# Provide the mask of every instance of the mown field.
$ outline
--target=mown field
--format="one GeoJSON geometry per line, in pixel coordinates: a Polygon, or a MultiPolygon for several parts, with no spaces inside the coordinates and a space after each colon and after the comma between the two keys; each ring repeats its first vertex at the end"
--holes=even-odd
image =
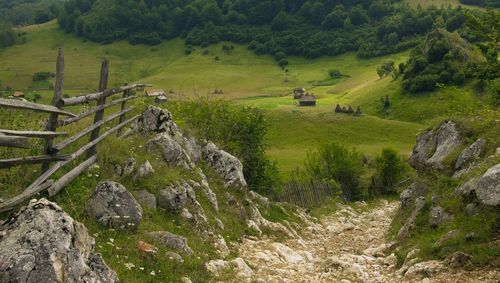
{"type": "Polygon", "coordinates": [[[373,157],[384,147],[392,147],[407,155],[412,147],[417,133],[444,117],[475,110],[483,102],[472,95],[468,89],[444,88],[432,94],[410,96],[402,91],[400,82],[389,77],[380,79],[376,73],[376,67],[389,59],[397,63],[406,61],[408,51],[387,56],[364,60],[358,59],[354,53],[311,60],[300,58],[289,58],[290,63],[286,70],[280,68],[270,56],[257,56],[243,45],[234,45],[234,50],[230,53],[222,52],[222,44],[197,49],[189,55],[185,54],[185,45],[181,39],[175,39],[156,46],[132,45],[126,42],[103,45],[85,41],[58,29],[57,23],[53,21],[46,24],[22,28],[19,32],[26,32],[27,43],[0,50],[0,78],[4,87],[9,86],[16,90],[24,90],[31,99],[36,92],[42,95],[42,102],[49,103],[52,93],[49,87],[51,83],[32,83],[32,76],[34,72],[54,71],[57,47],[63,47],[65,54],[65,94],[72,95],[93,91],[97,87],[100,61],[105,58],[110,61],[110,86],[117,86],[127,82],[145,82],[171,92],[170,98],[180,100],[205,95],[231,100],[236,104],[257,107],[266,112],[269,125],[268,144],[270,157],[277,161],[283,175],[301,164],[308,151],[325,142],[335,142],[353,145],[369,157],[373,157]],[[308,108],[298,107],[290,94],[293,88],[298,86],[305,87],[318,97],[317,106],[308,108]],[[337,102],[344,106],[360,107],[365,114],[359,117],[332,113],[337,102]],[[340,79],[329,79],[328,70],[338,70],[347,77],[340,79]],[[389,96],[392,104],[390,109],[382,110],[380,98],[389,96]],[[211,94],[215,88],[223,89],[224,95],[211,94]]]}

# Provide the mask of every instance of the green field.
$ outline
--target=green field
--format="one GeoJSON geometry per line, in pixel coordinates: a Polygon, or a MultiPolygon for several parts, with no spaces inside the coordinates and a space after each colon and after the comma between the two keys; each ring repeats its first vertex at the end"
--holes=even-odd
{"type": "Polygon", "coordinates": [[[65,53],[65,93],[72,95],[94,91],[97,87],[100,61],[105,58],[110,60],[110,86],[117,86],[127,82],[145,82],[172,92],[171,98],[180,100],[202,95],[209,95],[230,100],[239,105],[248,105],[263,109],[267,114],[269,125],[268,143],[270,157],[276,161],[285,176],[292,168],[300,166],[307,152],[323,142],[337,142],[353,145],[369,157],[373,157],[384,147],[390,146],[407,155],[413,146],[416,134],[438,120],[465,112],[471,112],[484,102],[472,95],[468,89],[445,88],[432,94],[416,96],[410,96],[402,91],[400,82],[390,77],[379,79],[375,68],[385,61],[392,60],[398,63],[406,60],[409,51],[382,57],[361,60],[353,53],[310,60],[302,58],[289,58],[288,72],[280,68],[270,56],[257,56],[243,45],[236,45],[232,54],[224,54],[220,44],[198,49],[189,55],[185,54],[184,42],[180,39],[171,40],[156,46],[134,45],[124,42],[103,45],[86,41],[58,29],[57,23],[53,21],[42,25],[26,27],[21,30],[27,32],[27,43],[0,49],[0,76],[3,86],[25,91],[30,99],[36,92],[42,95],[42,102],[49,103],[52,94],[48,83],[32,83],[33,72],[54,71],[57,48],[62,47],[65,53]],[[308,108],[298,107],[290,94],[294,87],[305,87],[318,97],[317,106],[308,108]],[[365,115],[358,117],[332,113],[337,102],[344,106],[360,107],[365,115]],[[393,103],[390,111],[381,112],[380,98],[388,95],[393,103]],[[328,71],[333,69],[338,70],[347,77],[336,80],[329,80],[328,71]],[[215,87],[224,90],[224,95],[211,95],[215,87]]]}

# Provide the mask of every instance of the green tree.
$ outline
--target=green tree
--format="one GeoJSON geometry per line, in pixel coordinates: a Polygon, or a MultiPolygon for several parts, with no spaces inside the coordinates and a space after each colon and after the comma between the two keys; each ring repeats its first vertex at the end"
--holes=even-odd
{"type": "Polygon", "coordinates": [[[395,188],[397,184],[401,179],[405,172],[407,172],[407,167],[403,157],[395,150],[390,148],[384,148],[379,156],[377,156],[375,162],[376,172],[375,176],[376,184],[376,192],[380,194],[387,194],[396,193],[395,188]]]}
{"type": "Polygon", "coordinates": [[[332,143],[320,146],[316,151],[309,153],[306,159],[305,166],[305,170],[310,177],[328,183],[335,183],[339,184],[344,198],[348,201],[353,201],[361,199],[364,195],[361,183],[361,175],[363,171],[361,160],[361,154],[353,148],[332,143]]]}

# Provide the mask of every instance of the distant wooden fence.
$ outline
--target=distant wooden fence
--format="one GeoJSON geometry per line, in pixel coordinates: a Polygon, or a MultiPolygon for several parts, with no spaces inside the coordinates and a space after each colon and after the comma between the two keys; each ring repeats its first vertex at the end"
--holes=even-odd
{"type": "Polygon", "coordinates": [[[8,211],[40,192],[47,190],[50,196],[53,196],[96,162],[97,158],[95,146],[113,133],[119,134],[122,128],[139,117],[137,115],[126,119],[126,113],[134,109],[134,106],[126,107],[126,102],[138,97],[130,94],[133,89],[142,89],[147,85],[141,84],[126,85],[121,87],[108,89],[108,61],[104,60],[101,65],[99,87],[98,92],[74,97],[63,98],[64,68],[64,61],[63,50],[59,49],[57,58],[54,94],[51,105],[47,105],[11,99],[0,99],[0,107],[35,111],[49,113],[49,117],[44,131],[21,131],[0,129],[0,146],[22,148],[29,148],[29,138],[44,138],[44,150],[43,155],[35,156],[0,159],[0,168],[4,168],[27,164],[42,164],[42,174],[20,194],[0,204],[0,212],[8,211]],[[54,144],[54,137],[67,136],[66,132],[55,130],[76,122],[93,114],[94,119],[92,124],[60,142],[54,144]],[[86,154],[86,160],[82,162],[60,178],[56,180],[48,179],[59,169],[83,155],[86,154]],[[79,114],[74,114],[63,109],[64,107],[86,103],[97,100],[97,105],[79,114]],[[90,135],[89,142],[72,153],[60,153],[66,148],[89,133],[90,135]],[[121,103],[121,110],[104,118],[104,109],[121,103]],[[119,118],[118,124],[100,135],[100,129],[103,125],[116,119],[119,118]],[[106,98],[121,93],[123,97],[106,103],[106,98]]]}
{"type": "Polygon", "coordinates": [[[293,182],[286,183],[284,187],[284,192],[278,200],[292,203],[305,208],[310,208],[321,204],[325,202],[328,198],[338,196],[338,193],[329,185],[322,182],[312,181],[305,183],[301,182],[291,181],[293,182]]]}

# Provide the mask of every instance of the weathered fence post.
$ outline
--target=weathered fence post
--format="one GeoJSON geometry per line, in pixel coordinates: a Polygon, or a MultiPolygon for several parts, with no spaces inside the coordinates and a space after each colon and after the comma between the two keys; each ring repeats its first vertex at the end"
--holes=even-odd
{"type": "MultiPolygon", "coordinates": [[[[124,99],[129,96],[129,91],[128,89],[123,91],[122,98],[124,99]]],[[[119,117],[119,121],[118,124],[122,123],[125,119],[125,113],[124,113],[119,117]]],[[[123,102],[121,102],[121,111],[124,111],[125,109],[126,104],[126,100],[123,100],[123,102]]],[[[117,131],[117,136],[120,136],[122,132],[122,129],[121,129],[117,131]]],[[[125,83],[125,86],[128,86],[128,83],[125,83]]]]}
{"type": "MultiPolygon", "coordinates": [[[[109,72],[108,65],[108,60],[104,60],[101,66],[99,86],[99,91],[104,92],[107,88],[108,76],[109,72]]],[[[96,112],[94,119],[94,124],[102,120],[104,116],[104,108],[96,112]]],[[[90,138],[90,142],[98,138],[100,129],[100,127],[98,127],[92,131],[90,138]]],[[[103,93],[97,101],[97,107],[101,106],[105,103],[106,97],[103,93]]],[[[87,152],[88,159],[94,155],[96,151],[95,146],[92,146],[87,152]]]]}
{"type": "MultiPolygon", "coordinates": [[[[64,56],[62,48],[59,48],[57,57],[56,66],[56,73],[54,91],[54,95],[52,101],[52,105],[58,107],[63,94],[64,74],[64,56]]],[[[58,122],[58,113],[51,113],[45,128],[48,131],[53,131],[56,129],[58,122]]],[[[53,137],[45,137],[45,143],[44,150],[45,154],[50,155],[55,153],[52,147],[53,141],[53,137]]],[[[42,164],[42,175],[49,167],[50,163],[48,162],[42,164]]]]}

